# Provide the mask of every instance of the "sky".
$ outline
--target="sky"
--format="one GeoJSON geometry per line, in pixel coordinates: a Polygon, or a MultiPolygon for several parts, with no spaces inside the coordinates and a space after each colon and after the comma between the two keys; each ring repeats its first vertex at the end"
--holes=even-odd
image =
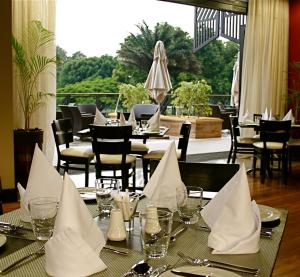
{"type": "Polygon", "coordinates": [[[107,54],[115,56],[118,49],[120,49],[120,45],[130,33],[137,34],[139,33],[137,26],[144,20],[152,31],[157,23],[166,22],[174,27],[178,27],[187,32],[193,37],[194,19],[194,7],[190,6],[154,0],[63,0],[57,0],[56,43],[66,51],[69,57],[75,52],[80,51],[87,56],[101,56],[107,54]]]}

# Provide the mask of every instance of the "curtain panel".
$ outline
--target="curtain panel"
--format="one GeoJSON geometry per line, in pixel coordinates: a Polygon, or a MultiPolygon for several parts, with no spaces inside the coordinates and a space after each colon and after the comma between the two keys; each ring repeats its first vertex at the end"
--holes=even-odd
{"type": "Polygon", "coordinates": [[[272,114],[282,116],[285,111],[287,92],[288,64],[289,4],[289,0],[249,0],[247,23],[245,35],[244,51],[242,75],[240,111],[240,117],[248,111],[250,114],[257,113],[263,113],[265,108],[272,109],[272,114]]]}
{"type": "MultiPolygon", "coordinates": [[[[21,42],[27,38],[22,34],[31,20],[40,20],[45,28],[55,32],[56,0],[13,0],[13,18],[12,27],[14,36],[21,42]]],[[[32,115],[30,128],[34,128],[37,127],[43,129],[44,133],[43,151],[49,160],[52,161],[54,152],[54,141],[50,123],[56,118],[56,97],[48,97],[45,105],[43,105],[32,115]]],[[[49,92],[56,93],[56,69],[54,65],[50,65],[47,70],[47,74],[42,74],[38,84],[44,90],[49,92]]],[[[14,97],[13,95],[14,103],[14,128],[24,128],[24,120],[18,99],[16,78],[14,78],[14,97]]],[[[44,53],[50,57],[56,56],[56,46],[54,41],[52,46],[47,48],[44,53]]],[[[14,68],[14,76],[16,73],[16,68],[14,68]]]]}

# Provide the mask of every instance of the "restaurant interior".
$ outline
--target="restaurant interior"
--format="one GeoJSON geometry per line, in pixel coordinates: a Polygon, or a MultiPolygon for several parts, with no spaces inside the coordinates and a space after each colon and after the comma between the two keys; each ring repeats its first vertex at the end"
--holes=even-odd
{"type": "MultiPolygon", "coordinates": [[[[247,14],[247,23],[243,44],[239,86],[240,90],[238,115],[228,117],[231,128],[216,139],[201,139],[189,138],[184,143],[184,133],[168,136],[168,129],[162,136],[151,139],[149,135],[135,138],[147,140],[147,152],[139,149],[136,168],[130,164],[130,168],[137,171],[139,185],[130,188],[144,193],[148,198],[157,197],[157,183],[172,183],[177,189],[168,190],[173,197],[182,188],[178,178],[190,185],[201,184],[206,192],[206,182],[218,183],[220,187],[214,186],[207,188],[215,196],[201,212],[201,219],[207,226],[195,226],[185,223],[184,229],[169,246],[168,253],[161,259],[154,259],[151,270],[145,276],[177,276],[169,270],[178,268],[188,274],[203,274],[201,276],[272,276],[298,276],[298,263],[300,256],[299,215],[300,211],[298,182],[300,173],[299,150],[299,116],[285,120],[273,120],[272,113],[282,119],[289,111],[297,108],[299,99],[286,105],[286,100],[296,80],[292,78],[295,74],[292,63],[300,61],[300,0],[244,0],[240,1],[226,0],[213,1],[203,0],[160,0],[180,4],[185,4],[210,9],[247,14]],[[232,229],[243,230],[235,226],[226,228],[212,224],[213,213],[225,216],[219,224],[226,224],[226,217],[238,221],[239,217],[251,216],[236,206],[238,202],[244,208],[246,201],[255,215],[257,205],[265,208],[270,217],[277,217],[272,222],[258,227],[253,231],[245,244],[241,243],[216,255],[219,244],[212,239],[218,237],[218,226],[224,235],[232,229]],[[202,263],[199,271],[188,265],[194,262],[184,257],[179,259],[180,251],[195,257],[209,257],[223,263],[233,262],[247,268],[238,268],[237,275],[225,275],[202,263]],[[216,200],[230,197],[221,188],[228,184],[233,191],[231,200],[235,205],[223,207],[216,200]],[[264,151],[268,142],[280,143],[282,148],[270,146],[268,156],[264,151]],[[244,142],[239,138],[251,136],[251,141],[244,142]],[[273,164],[278,163],[278,171],[272,170],[273,164]],[[231,218],[224,211],[235,211],[231,218]],[[269,110],[270,117],[263,114],[264,109],[269,110]],[[261,114],[261,119],[255,120],[254,114],[261,114]],[[160,153],[152,153],[158,145],[160,153]],[[255,266],[260,272],[252,272],[255,266]],[[210,268],[213,273],[207,272],[205,268],[210,268]],[[204,232],[200,227],[210,228],[204,232]],[[278,122],[275,130],[273,121],[278,122]],[[143,191],[145,184],[149,187],[143,191]],[[258,230],[258,236],[253,235],[258,230]]],[[[99,218],[96,202],[87,202],[86,206],[69,200],[78,197],[72,185],[74,181],[77,188],[93,187],[94,180],[102,178],[97,168],[90,173],[83,172],[79,175],[71,170],[62,182],[57,176],[52,177],[52,171],[46,165],[46,159],[57,167],[60,153],[55,151],[54,128],[61,128],[53,122],[56,118],[56,99],[51,99],[32,116],[32,126],[38,126],[44,130],[43,151],[35,150],[36,160],[36,172],[44,171],[47,176],[39,177],[39,182],[51,183],[55,181],[62,184],[60,202],[66,205],[60,206],[53,237],[46,244],[46,249],[40,249],[41,242],[30,239],[34,234],[25,234],[27,243],[18,245],[15,241],[7,241],[5,248],[0,246],[0,271],[32,252],[35,259],[8,270],[7,276],[87,276],[91,275],[115,277],[124,276],[138,276],[133,265],[145,258],[139,240],[139,230],[126,229],[125,237],[127,244],[119,243],[110,229],[112,220],[103,224],[99,218]],[[82,253],[87,250],[86,256],[72,255],[67,250],[69,246],[58,233],[68,224],[77,226],[78,230],[65,230],[65,241],[76,241],[78,233],[83,232],[80,238],[82,253]],[[93,230],[96,225],[111,239],[111,243],[106,245],[98,230],[93,230]],[[71,213],[72,209],[78,211],[78,219],[71,213]],[[81,185],[76,185],[76,176],[80,178],[81,185]],[[97,239],[100,245],[92,245],[97,239]],[[61,266],[59,259],[66,262],[61,266]],[[94,247],[91,255],[89,248],[94,247]]],[[[21,196],[15,180],[14,130],[24,126],[16,91],[16,82],[11,39],[13,33],[21,39],[24,26],[32,19],[41,20],[49,30],[55,30],[55,1],[49,0],[30,1],[2,0],[0,6],[0,112],[1,123],[0,158],[1,195],[3,203],[3,213],[0,220],[18,227],[22,218],[21,196]]],[[[82,145],[75,139],[75,148],[80,150],[85,144],[92,144],[94,154],[102,147],[98,145],[100,129],[95,126],[90,129],[92,143],[84,141],[82,145]]],[[[41,81],[50,90],[55,90],[55,67],[50,67],[51,77],[44,77],[41,81]]],[[[139,218],[131,218],[135,227],[143,222],[142,211],[139,218]]],[[[169,211],[173,209],[172,198],[167,198],[169,211]]],[[[89,167],[93,156],[85,157],[89,167]]],[[[46,50],[55,53],[55,45],[46,50]]],[[[181,131],[194,126],[186,127],[183,122],[181,131]]],[[[144,241],[144,232],[141,224],[141,236],[144,241]]],[[[128,187],[124,177],[121,183],[128,187]]],[[[25,220],[22,226],[29,228],[25,220]]],[[[96,162],[101,169],[101,160],[96,162]]],[[[65,132],[61,129],[55,132],[65,132]]],[[[117,220],[117,211],[114,215],[117,220]]]]}

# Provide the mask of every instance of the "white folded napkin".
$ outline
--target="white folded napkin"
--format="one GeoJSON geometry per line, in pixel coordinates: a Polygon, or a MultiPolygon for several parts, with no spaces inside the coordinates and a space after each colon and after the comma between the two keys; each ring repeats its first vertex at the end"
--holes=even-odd
{"type": "Polygon", "coordinates": [[[244,115],[243,115],[241,120],[242,120],[243,123],[249,122],[252,121],[252,120],[249,114],[248,109],[244,115]]]}
{"type": "Polygon", "coordinates": [[[106,117],[97,109],[99,108],[96,108],[96,111],[94,119],[94,124],[97,125],[106,125],[107,121],[106,117]]]}
{"type": "Polygon", "coordinates": [[[25,222],[30,222],[30,218],[29,214],[28,205],[31,199],[39,197],[57,197],[58,200],[61,195],[63,180],[59,173],[55,169],[53,166],[47,159],[36,143],[31,166],[27,184],[26,190],[18,183],[18,188],[20,196],[21,212],[21,220],[25,222]]]}
{"type": "Polygon", "coordinates": [[[130,113],[130,115],[128,119],[128,122],[131,126],[132,124],[132,129],[135,129],[137,126],[135,115],[135,113],[133,109],[132,109],[130,113]]]}
{"type": "Polygon", "coordinates": [[[243,164],[240,169],[235,175],[217,194],[203,209],[201,212],[202,217],[211,230],[211,232],[208,238],[208,246],[214,249],[211,253],[215,254],[238,254],[255,253],[259,251],[259,246],[261,225],[260,214],[258,207],[255,201],[251,201],[250,193],[246,173],[245,167],[243,164]]]}
{"type": "Polygon", "coordinates": [[[176,152],[176,147],[173,141],[168,148],[150,179],[143,191],[146,197],[157,207],[167,208],[173,212],[177,210],[177,200],[179,203],[184,203],[187,197],[187,193],[186,188],[184,184],[181,179],[176,152]]]}
{"type": "Polygon", "coordinates": [[[269,116],[268,120],[275,120],[275,118],[272,113],[272,109],[270,109],[269,116]]]}
{"type": "Polygon", "coordinates": [[[263,112],[262,117],[261,119],[266,120],[268,120],[269,119],[268,110],[266,107],[264,114],[263,112]]]}
{"type": "Polygon", "coordinates": [[[119,117],[120,122],[119,120],[120,124],[118,125],[122,126],[125,126],[126,124],[126,122],[125,117],[123,113],[120,113],[120,119],[119,117]]]}
{"type": "Polygon", "coordinates": [[[78,191],[67,173],[64,178],[63,189],[60,201],[54,228],[53,236],[45,245],[46,254],[45,259],[46,260],[45,267],[47,273],[52,276],[87,276],[103,270],[107,267],[100,258],[99,253],[105,244],[105,240],[101,231],[94,221],[88,209],[80,196],[78,191]]]}
{"type": "Polygon", "coordinates": [[[282,119],[282,121],[292,120],[291,121],[293,124],[294,122],[294,118],[292,113],[292,109],[290,109],[287,113],[282,119]]]}
{"type": "Polygon", "coordinates": [[[160,111],[158,110],[148,121],[148,126],[147,131],[154,132],[159,132],[160,130],[160,111]]]}

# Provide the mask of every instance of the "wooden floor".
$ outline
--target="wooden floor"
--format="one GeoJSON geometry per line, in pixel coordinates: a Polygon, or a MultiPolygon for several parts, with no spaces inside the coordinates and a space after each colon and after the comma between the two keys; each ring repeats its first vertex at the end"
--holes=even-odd
{"type": "MultiPolygon", "coordinates": [[[[273,179],[267,179],[264,185],[260,183],[259,174],[254,178],[250,173],[248,176],[249,184],[252,198],[259,204],[288,209],[288,217],[285,230],[272,276],[292,277],[300,276],[298,267],[298,263],[300,260],[300,184],[299,180],[300,176],[300,163],[297,163],[293,168],[292,174],[289,176],[288,185],[284,185],[280,178],[275,176],[273,179]]],[[[6,203],[4,206],[4,211],[7,212],[15,209],[19,207],[19,203],[6,203]]]]}
{"type": "Polygon", "coordinates": [[[278,207],[288,209],[288,216],[285,230],[275,265],[272,276],[276,276],[293,277],[300,276],[298,265],[300,258],[300,229],[298,229],[300,226],[300,184],[299,180],[300,176],[300,164],[296,163],[293,167],[292,172],[289,177],[288,185],[285,185],[279,177],[271,179],[267,179],[265,183],[261,184],[258,176],[254,178],[249,174],[248,179],[252,198],[259,204],[262,204],[274,207],[278,207]]]}

